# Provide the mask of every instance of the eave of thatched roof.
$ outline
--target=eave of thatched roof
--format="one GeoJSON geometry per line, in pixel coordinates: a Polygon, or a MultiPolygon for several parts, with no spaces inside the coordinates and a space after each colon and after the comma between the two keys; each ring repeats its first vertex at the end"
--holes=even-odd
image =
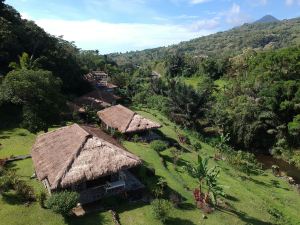
{"type": "Polygon", "coordinates": [[[82,127],[76,124],[69,126],[65,127],[38,136],[31,153],[37,176],[39,180],[49,179],[48,180],[51,189],[65,187],[88,180],[92,180],[102,176],[104,176],[118,172],[120,170],[133,167],[140,164],[141,162],[139,158],[120,147],[110,142],[110,138],[107,137],[101,138],[102,132],[95,132],[96,128],[82,127]]]}
{"type": "Polygon", "coordinates": [[[143,117],[140,115],[121,105],[117,105],[105,109],[98,112],[97,114],[102,121],[108,126],[116,129],[122,133],[127,133],[143,131],[151,129],[153,129],[161,127],[161,125],[155,122],[143,117]]]}
{"type": "Polygon", "coordinates": [[[110,106],[117,100],[120,98],[114,94],[99,90],[95,90],[93,91],[88,93],[74,100],[74,103],[81,107],[85,105],[87,105],[99,110],[110,106]]]}
{"type": "Polygon", "coordinates": [[[89,180],[93,180],[103,176],[105,176],[116,173],[119,171],[136,166],[140,164],[139,158],[132,154],[104,140],[97,137],[89,138],[81,151],[79,155],[74,161],[71,167],[68,171],[63,178],[61,182],[61,187],[67,187],[73,184],[78,184],[89,180]]]}
{"type": "Polygon", "coordinates": [[[135,114],[126,130],[126,132],[130,133],[131,132],[135,132],[152,129],[159,128],[161,127],[161,125],[155,122],[145,118],[137,114],[135,114]]]}

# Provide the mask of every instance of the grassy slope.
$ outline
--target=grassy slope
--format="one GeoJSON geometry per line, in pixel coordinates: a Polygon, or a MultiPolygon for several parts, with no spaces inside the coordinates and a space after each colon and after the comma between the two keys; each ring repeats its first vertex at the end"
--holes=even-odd
{"type": "MultiPolygon", "coordinates": [[[[44,225],[80,225],[82,224],[87,225],[112,224],[111,217],[108,212],[91,214],[83,218],[64,218],[61,216],[53,213],[49,210],[42,209],[36,202],[28,206],[21,204],[14,197],[7,198],[0,196],[0,216],[1,220],[0,224],[15,225],[35,225],[39,224],[44,225]]],[[[17,128],[6,131],[0,131],[0,142],[2,145],[0,149],[0,158],[4,158],[12,155],[29,154],[30,150],[35,138],[35,135],[30,133],[26,130],[17,128]]],[[[19,161],[11,165],[17,168],[18,174],[32,186],[34,187],[36,194],[43,189],[43,188],[40,182],[30,178],[34,171],[31,158],[26,160],[19,161]]]]}
{"type": "MultiPolygon", "coordinates": [[[[165,224],[193,225],[196,224],[269,224],[273,222],[272,218],[268,212],[274,208],[279,209],[285,218],[289,219],[290,224],[300,224],[298,213],[300,205],[300,196],[284,180],[274,177],[269,171],[260,176],[254,176],[246,180],[241,180],[240,176],[237,176],[238,172],[227,165],[226,162],[216,162],[211,159],[211,165],[218,164],[221,168],[220,181],[229,197],[226,201],[231,205],[231,210],[222,211],[218,211],[208,216],[208,220],[201,220],[202,213],[193,207],[193,199],[191,193],[185,189],[186,186],[192,189],[197,185],[196,181],[187,175],[180,166],[175,169],[171,160],[167,161],[167,168],[165,168],[161,162],[159,155],[155,152],[147,144],[128,142],[123,143],[129,150],[138,155],[146,162],[155,168],[157,175],[164,177],[168,183],[169,187],[181,194],[186,199],[185,204],[187,209],[174,209],[170,219],[165,224]]],[[[18,224],[47,224],[51,225],[66,224],[85,224],[89,225],[104,224],[112,224],[111,218],[108,212],[91,214],[82,218],[65,219],[59,215],[57,215],[48,210],[42,209],[35,203],[28,207],[11,200],[9,202],[0,197],[0,215],[1,221],[5,224],[17,225],[18,224]]],[[[36,136],[22,129],[13,129],[5,132],[0,132],[0,142],[2,145],[0,152],[0,157],[5,157],[13,154],[15,155],[28,153],[35,137],[36,136]]],[[[122,225],[140,225],[144,224],[155,225],[160,225],[161,223],[152,218],[150,205],[136,204],[121,204],[118,209],[122,225]]],[[[18,169],[18,173],[33,186],[38,192],[42,188],[39,182],[29,179],[33,172],[33,168],[31,159],[20,161],[15,164],[18,169]]],[[[160,130],[167,136],[174,139],[177,139],[173,124],[165,118],[156,112],[149,113],[142,111],[140,113],[147,117],[158,121],[164,125],[160,130]]],[[[181,164],[184,165],[185,161],[194,162],[197,154],[196,152],[183,152],[181,164]]],[[[202,142],[203,147],[200,152],[202,155],[211,156],[214,154],[214,149],[202,142]]],[[[167,159],[171,155],[169,149],[160,154],[167,159]]]]}
{"type": "MultiPolygon", "coordinates": [[[[173,213],[172,218],[180,217],[183,222],[177,224],[197,224],[200,222],[207,224],[220,224],[225,221],[228,224],[267,224],[273,222],[271,215],[267,212],[274,208],[278,209],[283,213],[284,217],[290,220],[291,224],[300,224],[300,220],[297,211],[300,206],[300,197],[284,180],[274,177],[269,171],[260,176],[254,176],[249,179],[243,180],[236,174],[240,174],[225,163],[227,162],[215,162],[211,159],[211,165],[218,164],[222,169],[220,176],[220,182],[224,187],[226,193],[229,197],[226,201],[232,206],[231,210],[223,211],[217,211],[209,216],[208,220],[204,221],[200,219],[201,213],[197,210],[193,209],[187,210],[181,210],[175,209],[173,213]]],[[[188,176],[180,167],[175,170],[172,162],[167,162],[167,169],[163,167],[160,159],[157,153],[152,150],[147,144],[138,144],[130,142],[125,142],[125,146],[155,168],[158,175],[164,177],[167,181],[169,186],[176,191],[182,194],[187,199],[186,203],[193,203],[192,195],[184,189],[185,185],[192,189],[197,185],[196,181],[188,176]]],[[[162,127],[161,130],[167,136],[176,139],[177,136],[174,130],[174,125],[165,118],[159,115],[155,117],[148,113],[144,112],[139,112],[143,115],[158,121],[164,124],[170,124],[162,127]]],[[[151,221],[144,217],[140,208],[139,212],[134,210],[121,214],[121,221],[127,221],[132,215],[139,216],[137,221],[143,221],[149,225],[151,221]]],[[[194,162],[198,153],[193,152],[184,153],[181,157],[184,161],[194,162]]],[[[212,156],[214,153],[214,149],[206,144],[202,143],[203,147],[201,151],[202,155],[212,156]]],[[[161,154],[167,156],[171,156],[170,151],[168,149],[161,154]]],[[[145,206],[145,210],[149,210],[148,207],[145,206]]]]}

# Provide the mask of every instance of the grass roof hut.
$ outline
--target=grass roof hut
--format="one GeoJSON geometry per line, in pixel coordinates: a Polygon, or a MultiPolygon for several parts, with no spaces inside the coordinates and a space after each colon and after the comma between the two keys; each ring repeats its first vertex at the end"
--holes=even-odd
{"type": "Polygon", "coordinates": [[[112,93],[101,90],[95,90],[93,91],[88,93],[80,97],[73,100],[73,102],[68,102],[67,104],[71,112],[74,112],[85,113],[85,107],[87,106],[95,110],[100,110],[111,106],[116,104],[116,103],[120,98],[120,97],[112,93]]]}
{"type": "Polygon", "coordinates": [[[58,129],[38,136],[31,152],[37,178],[43,183],[50,193],[64,189],[71,189],[80,193],[80,202],[85,203],[94,201],[106,196],[121,192],[139,188],[143,186],[127,169],[141,165],[141,160],[133,154],[127,151],[119,145],[117,146],[112,138],[95,128],[80,126],[74,123],[74,125],[63,127],[58,129]]]}
{"type": "Polygon", "coordinates": [[[154,129],[160,128],[162,126],[161,125],[149,119],[145,118],[129,109],[121,105],[115,105],[117,106],[112,106],[103,110],[99,111],[97,114],[99,117],[103,125],[108,129],[115,129],[124,134],[127,133],[135,133],[147,131],[154,129]]]}

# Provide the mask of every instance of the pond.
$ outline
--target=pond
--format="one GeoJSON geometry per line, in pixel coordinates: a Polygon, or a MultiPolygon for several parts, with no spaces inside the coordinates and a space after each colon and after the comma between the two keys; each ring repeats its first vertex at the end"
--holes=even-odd
{"type": "Polygon", "coordinates": [[[270,155],[258,154],[256,154],[256,159],[257,157],[258,162],[262,163],[263,169],[271,169],[272,165],[276,165],[279,166],[280,170],[280,171],[284,172],[287,176],[293,177],[293,178],[297,184],[300,184],[300,169],[292,165],[281,159],[279,159],[275,158],[270,155]]]}

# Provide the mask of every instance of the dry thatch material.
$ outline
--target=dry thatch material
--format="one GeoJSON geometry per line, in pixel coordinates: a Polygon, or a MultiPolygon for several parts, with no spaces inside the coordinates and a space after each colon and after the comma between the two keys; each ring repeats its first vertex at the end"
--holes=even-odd
{"type": "Polygon", "coordinates": [[[97,137],[89,138],[81,151],[79,155],[74,161],[71,167],[65,175],[61,182],[61,187],[67,187],[73,184],[78,184],[90,180],[94,180],[100,177],[116,173],[119,171],[139,165],[140,163],[139,159],[131,153],[127,152],[122,149],[115,146],[106,141],[102,140],[97,137]]]}
{"type": "Polygon", "coordinates": [[[162,126],[161,125],[157,123],[145,118],[140,115],[121,105],[117,105],[105,109],[100,111],[97,113],[100,119],[108,126],[117,130],[122,133],[129,133],[143,131],[151,129],[159,128],[162,126]]]}
{"type": "Polygon", "coordinates": [[[83,106],[89,106],[94,109],[96,110],[100,110],[104,108],[106,108],[114,104],[120,97],[117,96],[111,93],[101,90],[95,90],[93,91],[88,93],[76,99],[71,103],[68,104],[69,108],[73,111],[79,111],[85,107],[83,106]]]}
{"type": "Polygon", "coordinates": [[[141,162],[138,157],[111,143],[99,137],[94,136],[85,129],[76,124],[65,127],[38,136],[31,153],[34,165],[38,179],[41,180],[47,179],[51,189],[63,188],[89,180],[93,180],[97,178],[115,173],[123,169],[130,168],[139,165],[141,162]]]}

